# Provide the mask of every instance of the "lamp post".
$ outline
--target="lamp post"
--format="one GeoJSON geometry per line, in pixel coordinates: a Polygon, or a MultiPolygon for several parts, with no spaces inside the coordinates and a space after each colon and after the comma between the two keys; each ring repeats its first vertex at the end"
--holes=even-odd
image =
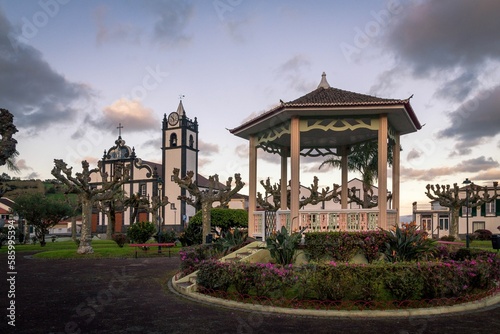
{"type": "MultiPolygon", "coordinates": [[[[161,177],[158,177],[157,182],[157,190],[158,204],[161,202],[162,198],[162,192],[163,182],[161,177]]],[[[158,225],[158,243],[161,243],[161,215],[160,217],[161,212],[160,207],[161,209],[161,205],[158,205],[158,211],[157,215],[158,225]]],[[[161,247],[159,244],[158,249],[158,253],[161,253],[161,247]]]]}
{"type": "Polygon", "coordinates": [[[471,184],[471,182],[467,177],[463,182],[466,186],[466,230],[466,248],[469,248],[470,243],[469,234],[469,184],[471,184]]]}

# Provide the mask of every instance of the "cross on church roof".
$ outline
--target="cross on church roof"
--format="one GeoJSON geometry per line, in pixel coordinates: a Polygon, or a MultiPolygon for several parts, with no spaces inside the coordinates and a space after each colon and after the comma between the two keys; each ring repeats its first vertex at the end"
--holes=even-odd
{"type": "Polygon", "coordinates": [[[119,125],[117,128],[119,131],[119,135],[121,138],[121,129],[123,129],[123,127],[120,122],[119,125]]]}

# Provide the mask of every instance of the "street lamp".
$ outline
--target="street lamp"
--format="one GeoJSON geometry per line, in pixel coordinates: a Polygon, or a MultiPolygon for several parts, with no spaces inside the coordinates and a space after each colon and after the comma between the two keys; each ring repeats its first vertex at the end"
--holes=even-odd
{"type": "MultiPolygon", "coordinates": [[[[161,177],[158,177],[157,181],[158,195],[157,193],[158,199],[158,204],[161,203],[162,199],[162,193],[163,181],[161,177]]],[[[158,205],[158,212],[157,216],[158,224],[158,243],[161,243],[161,218],[160,216],[161,212],[160,207],[161,209],[161,205],[158,205]]],[[[158,249],[158,253],[161,253],[161,247],[159,244],[158,249]]]]}
{"type": "Polygon", "coordinates": [[[467,177],[463,182],[466,186],[466,230],[466,248],[469,248],[470,243],[469,234],[469,184],[471,184],[471,182],[467,177]]]}

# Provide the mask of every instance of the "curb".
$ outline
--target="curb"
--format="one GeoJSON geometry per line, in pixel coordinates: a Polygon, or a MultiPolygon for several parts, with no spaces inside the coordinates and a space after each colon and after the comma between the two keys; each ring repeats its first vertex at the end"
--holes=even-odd
{"type": "Polygon", "coordinates": [[[455,314],[470,311],[475,311],[491,307],[495,305],[500,305],[500,293],[479,300],[456,305],[427,308],[392,310],[357,310],[351,311],[333,310],[298,309],[279,307],[249,304],[208,296],[197,292],[186,292],[177,286],[173,276],[168,285],[170,290],[177,294],[192,300],[212,305],[216,305],[227,308],[258,312],[273,313],[305,317],[326,317],[365,318],[397,318],[420,317],[455,314]]]}

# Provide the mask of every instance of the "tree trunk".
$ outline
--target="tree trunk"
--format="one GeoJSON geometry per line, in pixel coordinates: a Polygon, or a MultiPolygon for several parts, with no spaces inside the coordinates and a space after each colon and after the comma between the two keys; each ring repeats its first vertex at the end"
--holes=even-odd
{"type": "Polygon", "coordinates": [[[116,213],[114,209],[115,208],[109,208],[111,209],[107,212],[106,213],[108,220],[108,224],[106,230],[106,239],[108,240],[112,240],[112,236],[115,232],[115,228],[116,224],[115,223],[116,217],[116,213]]]}
{"type": "Polygon", "coordinates": [[[76,241],[76,230],[77,232],[76,223],[76,216],[73,216],[71,219],[72,224],[71,227],[71,237],[73,241],[76,241]]]}
{"type": "Polygon", "coordinates": [[[203,232],[202,239],[202,243],[206,245],[206,238],[210,233],[211,235],[211,213],[212,203],[206,202],[202,202],[202,234],[203,232]]]}
{"type": "Polygon", "coordinates": [[[449,231],[449,235],[454,236],[456,240],[461,240],[459,236],[458,230],[459,216],[459,208],[451,208],[451,215],[452,213],[450,227],[449,231]]]}
{"type": "Polygon", "coordinates": [[[93,253],[93,249],[91,245],[91,238],[92,240],[91,231],[91,226],[92,206],[92,202],[88,199],[84,198],[82,201],[82,227],[80,237],[80,243],[77,252],[79,254],[88,254],[93,253]]]}

